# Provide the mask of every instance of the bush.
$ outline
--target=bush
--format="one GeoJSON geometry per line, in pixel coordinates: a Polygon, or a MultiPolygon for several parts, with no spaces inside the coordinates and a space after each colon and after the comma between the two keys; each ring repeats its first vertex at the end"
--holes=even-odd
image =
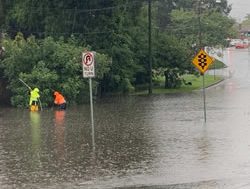
{"type": "MultiPolygon", "coordinates": [[[[3,43],[6,49],[6,53],[4,59],[0,61],[0,66],[4,71],[4,75],[8,80],[9,85],[8,86],[12,94],[11,101],[12,105],[24,107],[27,106],[29,100],[28,91],[29,89],[18,80],[20,78],[26,82],[31,88],[38,87],[40,90],[41,100],[44,107],[52,105],[53,101],[53,91],[57,90],[63,93],[69,103],[77,103],[82,97],[78,95],[89,95],[80,91],[88,87],[87,79],[83,79],[82,75],[81,60],[81,55],[83,47],[76,45],[74,41],[66,42],[62,39],[56,42],[53,38],[49,37],[42,40],[37,40],[32,36],[26,39],[19,33],[14,40],[9,39],[5,39],[3,43]]],[[[96,72],[96,77],[93,82],[93,86],[96,87],[99,81],[105,73],[109,71],[109,66],[108,57],[102,54],[96,53],[96,59],[98,64],[96,72]]]]}

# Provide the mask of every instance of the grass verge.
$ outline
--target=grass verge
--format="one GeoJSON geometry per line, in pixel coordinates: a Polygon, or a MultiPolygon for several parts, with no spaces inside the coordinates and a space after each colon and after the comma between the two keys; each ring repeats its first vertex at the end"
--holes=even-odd
{"type": "MultiPolygon", "coordinates": [[[[191,82],[193,84],[191,85],[185,85],[183,82],[180,88],[172,89],[165,89],[164,86],[164,80],[161,81],[163,82],[159,85],[161,86],[153,87],[153,94],[160,94],[173,93],[177,93],[190,92],[194,90],[202,89],[203,85],[203,78],[204,77],[200,76],[191,75],[188,74],[181,77],[187,82],[191,82]]],[[[224,79],[220,76],[206,75],[205,73],[205,87],[207,87],[217,83],[222,80],[224,79]]],[[[148,90],[149,89],[145,88],[144,89],[136,91],[134,94],[139,95],[143,95],[148,94],[148,90]]]]}

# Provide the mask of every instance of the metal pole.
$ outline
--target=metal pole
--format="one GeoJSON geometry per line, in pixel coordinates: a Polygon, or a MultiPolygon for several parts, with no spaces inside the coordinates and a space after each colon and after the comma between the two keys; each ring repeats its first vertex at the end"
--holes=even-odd
{"type": "Polygon", "coordinates": [[[204,107],[204,120],[206,123],[206,99],[205,86],[205,76],[203,73],[203,93],[204,107]]]}
{"type": "Polygon", "coordinates": [[[89,82],[90,94],[90,101],[91,115],[91,121],[92,135],[92,139],[93,151],[95,151],[95,143],[94,128],[94,123],[93,108],[93,104],[92,89],[92,80],[93,79],[89,78],[89,82]]]}
{"type": "Polygon", "coordinates": [[[215,62],[216,61],[213,62],[214,66],[214,80],[216,79],[215,75],[216,76],[215,70],[216,72],[215,62]]]}
{"type": "Polygon", "coordinates": [[[40,110],[43,111],[42,103],[41,102],[40,98],[38,98],[38,101],[40,106],[40,110]]]}
{"type": "Polygon", "coordinates": [[[199,0],[198,9],[198,19],[199,33],[198,35],[199,39],[199,51],[202,47],[202,42],[201,27],[201,0],[199,0]]]}
{"type": "MultiPolygon", "coordinates": [[[[202,48],[202,39],[201,24],[201,1],[203,0],[199,0],[198,11],[198,16],[199,32],[199,47],[201,51],[202,48]]],[[[204,110],[204,122],[206,122],[206,102],[205,87],[205,76],[203,72],[202,76],[203,74],[203,94],[204,110]]]]}
{"type": "Polygon", "coordinates": [[[30,86],[23,81],[22,79],[18,78],[20,82],[21,81],[29,90],[32,90],[30,86]]]}
{"type": "Polygon", "coordinates": [[[148,51],[149,55],[149,86],[148,90],[149,94],[152,94],[152,42],[151,33],[152,35],[151,28],[151,0],[148,0],[148,46],[149,50],[148,48],[149,52],[148,51]]]}

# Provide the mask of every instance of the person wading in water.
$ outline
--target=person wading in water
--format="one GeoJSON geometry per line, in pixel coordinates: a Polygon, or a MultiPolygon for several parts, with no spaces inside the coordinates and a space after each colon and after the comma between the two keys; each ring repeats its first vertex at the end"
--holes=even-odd
{"type": "Polygon", "coordinates": [[[29,104],[31,112],[32,111],[37,111],[39,110],[38,106],[39,98],[40,98],[39,89],[37,88],[32,89],[34,90],[30,90],[30,99],[29,104]]]}
{"type": "Polygon", "coordinates": [[[61,94],[57,91],[55,91],[54,94],[54,104],[58,106],[59,110],[65,110],[66,108],[66,101],[62,94],[61,94]]]}

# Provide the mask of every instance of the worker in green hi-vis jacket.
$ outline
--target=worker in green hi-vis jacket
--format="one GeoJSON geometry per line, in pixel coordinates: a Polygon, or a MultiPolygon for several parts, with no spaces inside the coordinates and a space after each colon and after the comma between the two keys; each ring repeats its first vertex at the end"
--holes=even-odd
{"type": "Polygon", "coordinates": [[[40,97],[39,93],[39,89],[38,88],[34,88],[34,89],[30,91],[30,99],[29,104],[31,112],[32,111],[37,111],[39,110],[38,106],[38,102],[40,97]]]}

